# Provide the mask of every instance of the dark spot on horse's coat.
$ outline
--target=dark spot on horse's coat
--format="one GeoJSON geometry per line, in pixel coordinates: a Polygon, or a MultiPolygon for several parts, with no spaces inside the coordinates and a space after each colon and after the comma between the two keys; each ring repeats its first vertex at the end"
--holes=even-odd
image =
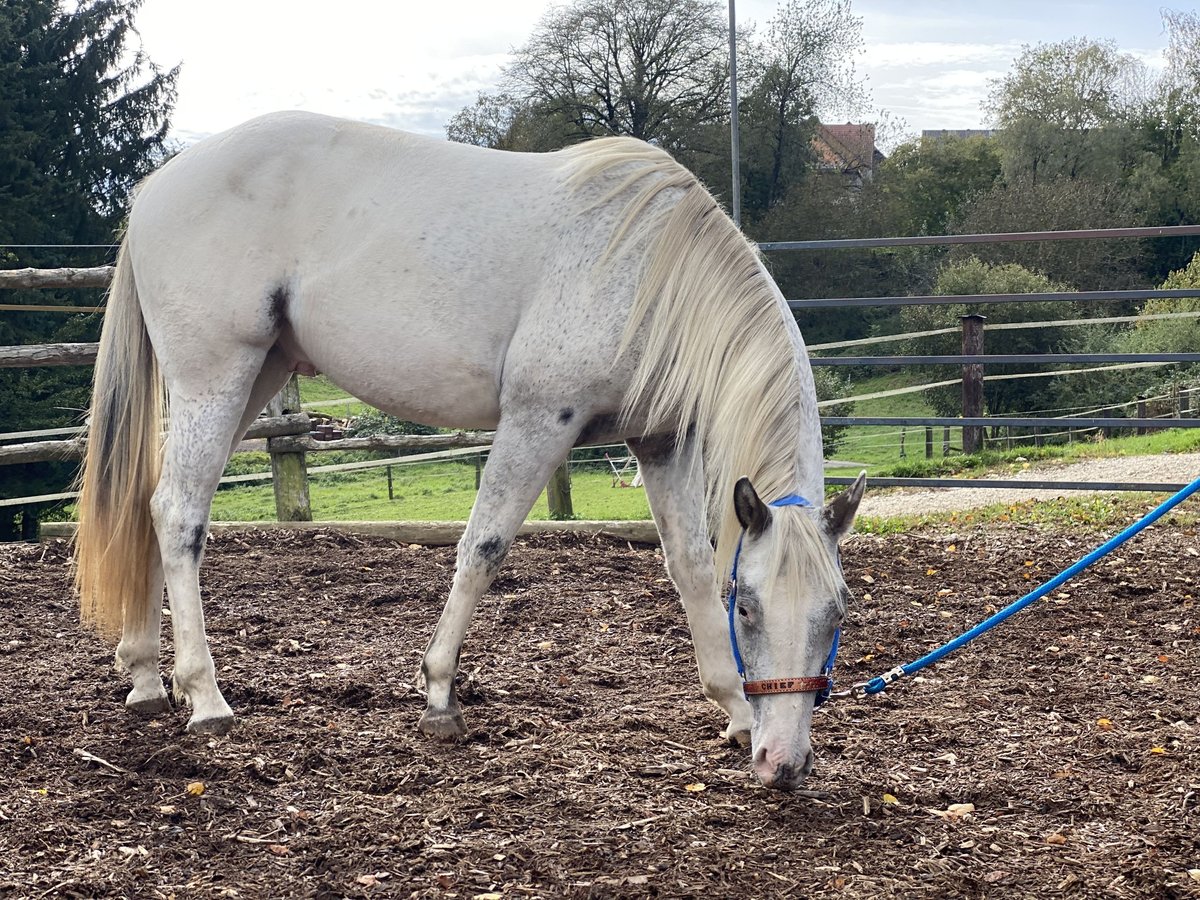
{"type": "Polygon", "coordinates": [[[489,574],[494,574],[498,569],[507,549],[503,541],[498,537],[491,537],[481,542],[476,549],[489,574]]]}
{"type": "Polygon", "coordinates": [[[270,303],[269,314],[273,329],[277,331],[282,328],[286,321],[290,297],[288,287],[284,284],[280,284],[273,290],[269,296],[270,303]]]}
{"type": "Polygon", "coordinates": [[[563,408],[559,413],[558,420],[560,424],[568,424],[574,417],[574,410],[571,408],[563,408]]]}
{"type": "Polygon", "coordinates": [[[203,552],[205,546],[207,534],[207,528],[201,524],[193,527],[190,539],[185,546],[191,553],[194,561],[198,563],[203,552]]]}

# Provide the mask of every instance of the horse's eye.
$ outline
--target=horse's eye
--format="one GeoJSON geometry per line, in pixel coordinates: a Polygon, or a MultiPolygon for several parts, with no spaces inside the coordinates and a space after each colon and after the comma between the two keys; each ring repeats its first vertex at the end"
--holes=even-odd
{"type": "Polygon", "coordinates": [[[748,610],[744,606],[738,605],[738,613],[741,618],[747,620],[750,618],[748,610]]]}

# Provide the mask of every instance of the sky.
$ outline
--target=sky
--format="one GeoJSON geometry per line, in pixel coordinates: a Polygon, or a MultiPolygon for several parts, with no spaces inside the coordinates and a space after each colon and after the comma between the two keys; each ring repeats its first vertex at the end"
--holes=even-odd
{"type": "MultiPolygon", "coordinates": [[[[146,53],[162,67],[183,63],[172,136],[186,144],[267,111],[295,108],[354,118],[418,132],[441,135],[450,116],[493,87],[512,49],[523,44],[551,2],[547,0],[442,0],[436,4],[406,0],[337,0],[319,5],[288,0],[146,0],[136,21],[146,53]]],[[[865,47],[855,66],[866,78],[872,101],[858,120],[873,120],[882,109],[901,122],[901,135],[918,135],[922,129],[985,127],[989,82],[1003,76],[1023,46],[1080,36],[1116,40],[1119,48],[1157,66],[1166,43],[1157,0],[1010,0],[994,4],[971,0],[853,0],[853,11],[863,19],[865,47]]],[[[739,25],[765,26],[780,4],[775,0],[735,0],[739,25]]],[[[1179,0],[1174,6],[1192,8],[1193,0],[1179,0]]]]}

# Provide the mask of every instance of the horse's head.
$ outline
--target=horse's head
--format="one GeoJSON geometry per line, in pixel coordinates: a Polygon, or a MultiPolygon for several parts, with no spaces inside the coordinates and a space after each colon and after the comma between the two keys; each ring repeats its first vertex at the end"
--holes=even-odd
{"type": "Polygon", "coordinates": [[[760,500],[749,479],[742,478],[735,487],[735,510],[744,532],[736,568],[736,591],[732,621],[753,711],[751,735],[753,769],[765,786],[786,790],[795,789],[812,769],[814,757],[809,736],[819,677],[831,658],[831,649],[846,611],[848,594],[838,560],[838,542],[848,532],[865,488],[865,473],[814,516],[812,510],[796,506],[773,507],[760,500]],[[752,693],[757,681],[768,681],[759,688],[781,693],[752,693]],[[787,679],[792,684],[772,684],[787,679]]]}

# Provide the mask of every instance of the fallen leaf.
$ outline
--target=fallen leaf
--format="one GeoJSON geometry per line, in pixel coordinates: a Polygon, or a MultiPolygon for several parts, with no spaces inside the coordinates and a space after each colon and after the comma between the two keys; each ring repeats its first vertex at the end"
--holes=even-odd
{"type": "Polygon", "coordinates": [[[290,851],[287,846],[280,844],[272,844],[268,846],[268,851],[277,856],[284,856],[289,855],[290,851]]]}
{"type": "Polygon", "coordinates": [[[1153,746],[1149,751],[1150,753],[1155,754],[1166,754],[1167,752],[1165,748],[1160,746],[1153,746]]]}
{"type": "Polygon", "coordinates": [[[869,574],[865,574],[860,577],[862,581],[868,584],[875,584],[875,578],[869,574]]]}
{"type": "Polygon", "coordinates": [[[975,808],[974,803],[956,803],[948,805],[946,812],[949,817],[962,818],[974,812],[975,808]]]}
{"type": "Polygon", "coordinates": [[[503,900],[503,894],[496,892],[485,892],[473,896],[471,900],[503,900]]]}
{"type": "Polygon", "coordinates": [[[1157,659],[1160,663],[1165,663],[1169,662],[1169,657],[1164,654],[1158,656],[1157,659]]]}
{"type": "Polygon", "coordinates": [[[1200,882],[1200,868],[1195,869],[1189,869],[1187,873],[1190,878],[1195,881],[1200,882]]]}
{"type": "Polygon", "coordinates": [[[937,573],[938,570],[934,568],[928,568],[926,572],[926,576],[931,576],[937,573]]]}
{"type": "Polygon", "coordinates": [[[1158,682],[1161,680],[1159,676],[1155,675],[1144,675],[1141,679],[1141,683],[1148,684],[1153,684],[1158,682]]]}
{"type": "Polygon", "coordinates": [[[1096,723],[1099,728],[1103,730],[1111,730],[1113,726],[1113,722],[1107,718],[1099,718],[1096,723]]]}
{"type": "Polygon", "coordinates": [[[685,786],[685,790],[689,792],[701,792],[706,790],[706,785],[703,783],[696,782],[698,783],[690,783],[685,786]]]}
{"type": "Polygon", "coordinates": [[[1045,836],[1046,843],[1054,845],[1064,845],[1068,842],[1066,836],[1061,833],[1052,833],[1045,836]]]}
{"type": "Polygon", "coordinates": [[[946,548],[946,552],[953,553],[957,551],[957,548],[955,544],[951,544],[946,548]]]}
{"type": "Polygon", "coordinates": [[[195,781],[187,784],[184,792],[189,796],[198,797],[204,794],[207,786],[201,781],[195,781]]]}
{"type": "Polygon", "coordinates": [[[897,797],[889,793],[884,793],[882,796],[883,803],[889,805],[899,805],[900,802],[897,797]]]}

